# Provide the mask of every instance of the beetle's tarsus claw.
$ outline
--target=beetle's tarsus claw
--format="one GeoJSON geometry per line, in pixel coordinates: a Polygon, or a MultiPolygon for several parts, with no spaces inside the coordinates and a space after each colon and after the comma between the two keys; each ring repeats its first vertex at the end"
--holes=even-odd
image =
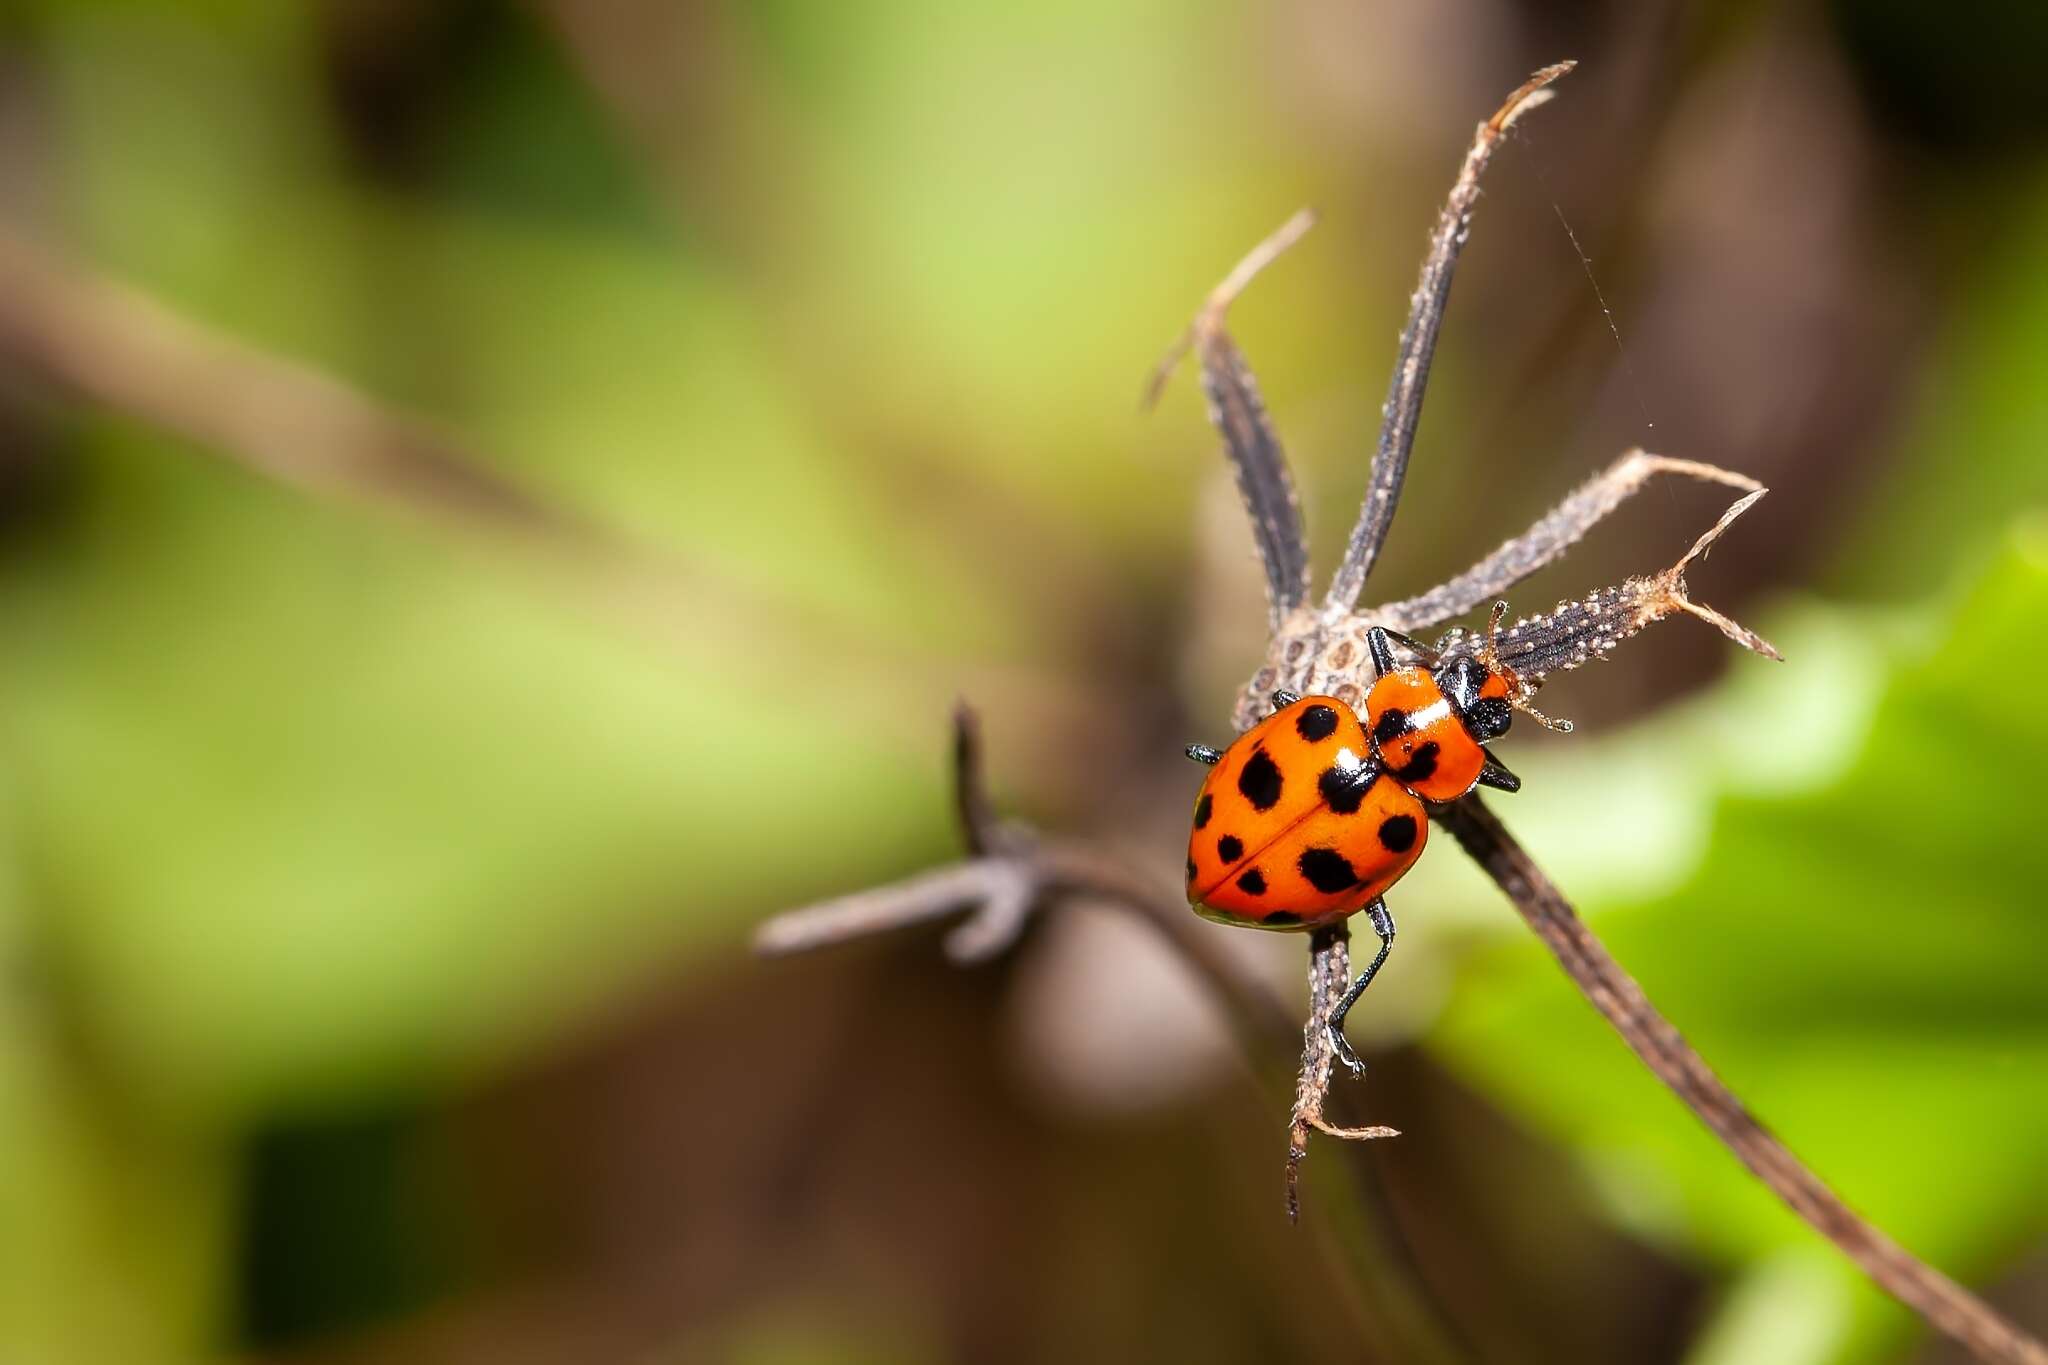
{"type": "Polygon", "coordinates": [[[1354,1077],[1363,1078],[1366,1067],[1340,1029],[1334,1026],[1327,1026],[1326,1031],[1334,1056],[1354,1077]]]}

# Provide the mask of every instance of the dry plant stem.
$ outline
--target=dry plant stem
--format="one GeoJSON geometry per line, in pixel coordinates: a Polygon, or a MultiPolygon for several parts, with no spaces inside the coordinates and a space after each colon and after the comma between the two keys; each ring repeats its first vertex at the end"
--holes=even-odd
{"type": "MultiPolygon", "coordinates": [[[[1783,657],[1768,640],[1715,610],[1691,600],[1685,573],[1735,520],[1766,494],[1761,488],[1730,506],[1675,564],[1659,574],[1631,579],[1616,587],[1597,590],[1578,600],[1561,603],[1550,612],[1518,620],[1497,634],[1497,657],[1526,681],[1537,682],[1557,672],[1568,671],[1605,657],[1612,649],[1657,621],[1681,612],[1706,620],[1733,642],[1774,661],[1783,657]]],[[[1445,639],[1445,657],[1476,651],[1484,641],[1480,633],[1461,629],[1450,633],[1445,639]]]]}
{"type": "Polygon", "coordinates": [[[968,912],[946,941],[947,954],[961,964],[985,960],[1011,947],[1032,914],[1066,896],[1092,897],[1130,910],[1160,933],[1170,947],[1219,995],[1242,1026],[1264,1037],[1292,1034],[1291,1014],[1264,983],[1218,943],[1188,911],[1183,897],[1104,852],[1077,841],[1045,839],[1026,827],[997,820],[985,787],[978,716],[963,702],[953,715],[953,790],[963,838],[975,856],[883,887],[869,889],[775,916],[760,926],[752,942],[756,952],[773,956],[809,951],[968,912]]]}
{"type": "Polygon", "coordinates": [[[1011,947],[1032,915],[1070,896],[1101,900],[1131,911],[1161,934],[1168,944],[1260,1036],[1291,1035],[1294,1026],[1288,1009],[1232,955],[1219,951],[1179,898],[1110,855],[1078,842],[1037,838],[1013,826],[1006,829],[1015,842],[1009,851],[974,857],[901,880],[778,915],[762,924],[752,940],[756,952],[773,957],[810,951],[964,914],[967,918],[945,939],[948,956],[962,964],[986,960],[1011,947]]]}
{"type": "MultiPolygon", "coordinates": [[[[1782,657],[1766,639],[1724,615],[1691,599],[1686,579],[1688,568],[1766,492],[1760,489],[1738,500],[1668,569],[1594,591],[1542,614],[1522,618],[1498,634],[1495,658],[1511,667],[1523,682],[1534,685],[1551,675],[1606,657],[1616,646],[1657,622],[1680,613],[1706,620],[1732,641],[1773,660],[1782,657]]],[[[1332,623],[1306,610],[1292,613],[1269,640],[1266,662],[1239,693],[1231,719],[1240,732],[1265,716],[1273,689],[1333,696],[1357,709],[1373,680],[1367,637],[1372,627],[1400,628],[1371,611],[1348,614],[1332,623]]],[[[1442,634],[1434,646],[1395,643],[1396,657],[1433,666],[1460,655],[1484,652],[1487,633],[1459,627],[1442,634]]]]}
{"type": "Polygon", "coordinates": [[[1847,1254],[1883,1289],[1983,1360],[2020,1365],[2048,1365],[2048,1351],[1970,1292],[1909,1253],[1851,1209],[1754,1116],[1650,1002],[1639,987],[1575,913],[1571,905],[1482,801],[1470,796],[1434,816],[1497,883],[1585,995],[1644,1062],[1745,1165],[1805,1221],[1847,1254]]]}
{"type": "Polygon", "coordinates": [[[1574,63],[1564,62],[1536,71],[1477,131],[1432,235],[1400,340],[1365,500],[1326,599],[1323,614],[1333,620],[1352,611],[1381,549],[1396,508],[1416,434],[1433,353],[1441,325],[1457,259],[1467,239],[1483,173],[1502,134],[1516,119],[1548,98],[1547,86],[1573,69],[1574,63]]]}
{"type": "Polygon", "coordinates": [[[956,818],[969,854],[984,855],[1007,842],[987,787],[979,715],[964,699],[956,701],[952,715],[952,753],[956,818]]]}
{"type": "Polygon", "coordinates": [[[1561,556],[1599,522],[1658,475],[1683,476],[1755,492],[1763,487],[1748,476],[1705,463],[1648,453],[1638,448],[1624,453],[1609,468],[1594,476],[1531,526],[1465,572],[1416,597],[1372,608],[1362,613],[1387,629],[1411,633],[1430,629],[1490,601],[1561,556]]]}
{"type": "Polygon", "coordinates": [[[1311,1130],[1342,1138],[1360,1140],[1399,1136],[1398,1130],[1383,1125],[1347,1129],[1330,1125],[1323,1118],[1335,1055],[1331,1037],[1330,1018],[1350,982],[1348,926],[1342,922],[1314,931],[1311,937],[1309,960],[1310,1011],[1303,1029],[1303,1052],[1290,1121],[1290,1139],[1286,1175],[1286,1204],[1290,1221],[1299,1221],[1299,1172],[1311,1130]]]}
{"type": "Polygon", "coordinates": [[[1155,405],[1179,359],[1192,347],[1199,351],[1202,381],[1211,421],[1225,441],[1225,449],[1250,521],[1268,585],[1269,625],[1276,629],[1283,618],[1306,601],[1310,587],[1310,567],[1301,510],[1285,457],[1247,362],[1224,326],[1229,306],[1257,274],[1302,237],[1315,222],[1313,212],[1304,208],[1247,255],[1211,293],[1202,311],[1170,349],[1151,375],[1142,403],[1145,408],[1155,405]]]}

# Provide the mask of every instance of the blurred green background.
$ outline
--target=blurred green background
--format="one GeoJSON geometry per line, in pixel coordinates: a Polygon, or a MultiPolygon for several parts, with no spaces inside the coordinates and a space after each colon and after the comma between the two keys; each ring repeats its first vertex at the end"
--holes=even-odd
{"type": "MultiPolygon", "coordinates": [[[[771,965],[745,951],[765,915],[954,856],[943,756],[949,699],[980,703],[1005,805],[1052,828],[1109,838],[1171,878],[1194,785],[1178,746],[1213,739],[1264,643],[1251,542],[1187,376],[1149,419],[1134,404],[1148,366],[1236,255],[1305,202],[1323,224],[1238,306],[1236,323],[1294,459],[1325,566],[1355,511],[1405,292],[1470,127],[1538,64],[1583,63],[1498,160],[1454,297],[1407,499],[1368,598],[1402,597],[1466,565],[1631,443],[1746,470],[1775,490],[1692,575],[1697,595],[1770,634],[1790,662],[1770,666],[1681,618],[1543,693],[1579,733],[1508,741],[1525,792],[1498,805],[1656,999],[1768,1122],[1878,1223],[2039,1331],[2048,1330],[2048,859],[2031,784],[2048,764],[2048,104],[2048,11],[2033,3],[1531,4],[798,3],[14,0],[0,11],[0,233],[73,281],[112,280],[194,325],[331,376],[406,414],[583,531],[558,539],[499,507],[449,515],[388,468],[364,484],[276,476],[302,418],[274,411],[263,451],[176,431],[123,385],[150,353],[58,346],[63,315],[0,296],[0,1361],[801,1361],[1397,1359],[1322,1255],[1341,1171],[1375,1182],[1434,1302],[1476,1360],[1790,1362],[1955,1360],[1744,1175],[1625,1051],[1447,839],[1399,891],[1402,948],[1352,1025],[1374,1068],[1357,1110],[1406,1136],[1311,1157],[1303,1230],[1280,1215],[1281,1118],[1244,1086],[1211,1005],[1145,935],[1100,909],[1049,918],[1004,962],[955,972],[927,932],[771,965]]],[[[1669,563],[1723,505],[1715,489],[1657,485],[1515,597],[1527,609],[1669,563]]],[[[1299,941],[1213,930],[1298,995],[1299,941]]],[[[231,425],[264,405],[242,386],[172,383],[173,396],[231,425]]]]}

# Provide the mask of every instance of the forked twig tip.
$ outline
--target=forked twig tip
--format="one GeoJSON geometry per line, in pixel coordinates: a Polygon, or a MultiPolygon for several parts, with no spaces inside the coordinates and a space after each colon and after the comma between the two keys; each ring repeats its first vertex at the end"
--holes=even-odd
{"type": "Polygon", "coordinates": [[[1668,573],[1679,576],[1697,558],[1701,558],[1733,522],[1769,492],[1768,488],[1759,486],[1732,504],[1710,528],[1699,536],[1689,550],[1668,573]]]}
{"type": "Polygon", "coordinates": [[[1401,1136],[1400,1130],[1386,1125],[1374,1125],[1348,1128],[1327,1124],[1319,1118],[1310,1120],[1316,1130],[1329,1136],[1346,1140],[1367,1141],[1401,1136]]]}
{"type": "Polygon", "coordinates": [[[1764,485],[1748,475],[1703,462],[1654,453],[1637,446],[1625,453],[1623,459],[1636,469],[1643,471],[1645,478],[1649,473],[1661,472],[1681,475],[1750,492],[1763,491],[1764,485]]]}
{"type": "Polygon", "coordinates": [[[1764,637],[1715,610],[1690,600],[1685,571],[1695,559],[1704,557],[1714,543],[1733,522],[1769,492],[1767,488],[1759,487],[1730,506],[1711,528],[1700,536],[1683,557],[1659,578],[1671,605],[1713,625],[1728,639],[1768,659],[1783,661],[1783,654],[1764,637]]]}
{"type": "Polygon", "coordinates": [[[963,697],[956,699],[952,713],[952,756],[955,811],[964,843],[971,854],[978,855],[990,852],[1001,840],[999,820],[989,793],[983,763],[980,717],[973,705],[963,697]]]}
{"type": "Polygon", "coordinates": [[[1262,271],[1281,255],[1301,240],[1319,219],[1314,207],[1304,206],[1248,252],[1212,291],[1196,321],[1197,328],[1206,330],[1218,327],[1227,308],[1262,271]]]}
{"type": "Polygon", "coordinates": [[[1251,249],[1210,293],[1199,313],[1170,346],[1149,375],[1141,393],[1140,410],[1147,412],[1155,408],[1174,369],[1199,338],[1219,332],[1228,308],[1260,272],[1301,239],[1319,220],[1316,209],[1306,206],[1296,211],[1285,223],[1251,249]]]}
{"type": "Polygon", "coordinates": [[[1523,114],[1549,100],[1555,93],[1546,88],[1574,69],[1577,64],[1576,60],[1566,60],[1540,69],[1512,93],[1485,125],[1489,133],[1496,135],[1504,131],[1523,114]]]}
{"type": "Polygon", "coordinates": [[[1139,412],[1148,414],[1155,409],[1173,372],[1192,345],[1195,329],[1191,324],[1170,344],[1165,353],[1148,374],[1140,393],[1139,412]]]}

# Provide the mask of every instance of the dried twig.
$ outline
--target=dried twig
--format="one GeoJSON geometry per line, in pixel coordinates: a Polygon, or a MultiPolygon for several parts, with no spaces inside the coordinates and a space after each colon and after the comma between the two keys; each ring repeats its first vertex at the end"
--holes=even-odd
{"type": "Polygon", "coordinates": [[[1374,607],[1362,614],[1392,630],[1412,633],[1430,629],[1503,595],[1508,589],[1561,556],[1599,522],[1658,475],[1684,476],[1755,492],[1763,486],[1747,476],[1709,464],[1648,453],[1638,448],[1624,453],[1609,468],[1594,476],[1531,526],[1465,572],[1413,598],[1374,607]]]}
{"type": "Polygon", "coordinates": [[[1479,126],[1432,236],[1399,343],[1366,497],[1325,601],[1324,614],[1332,620],[1352,611],[1381,549],[1395,511],[1415,437],[1431,363],[1457,261],[1467,238],[1483,172],[1502,133],[1518,118],[1550,97],[1546,87],[1573,69],[1575,62],[1563,62],[1540,70],[1509,96],[1493,116],[1479,126]]]}
{"type": "MultiPolygon", "coordinates": [[[[1617,586],[1594,591],[1577,600],[1559,603],[1551,612],[1517,620],[1497,633],[1497,657],[1531,683],[1605,657],[1618,645],[1658,621],[1677,613],[1691,614],[1710,623],[1734,643],[1772,660],[1783,659],[1777,648],[1760,635],[1719,612],[1691,600],[1685,576],[1690,565],[1701,557],[1732,523],[1768,492],[1760,487],[1730,506],[1675,564],[1659,574],[1632,578],[1617,586]]],[[[1447,634],[1440,650],[1445,658],[1480,649],[1483,633],[1459,629],[1447,634]]]]}
{"type": "Polygon", "coordinates": [[[1397,1129],[1382,1125],[1348,1128],[1329,1125],[1323,1117],[1335,1054],[1330,1017],[1350,982],[1349,929],[1342,921],[1314,932],[1311,938],[1309,977],[1310,1012],[1303,1028],[1303,1050],[1290,1122],[1290,1140],[1286,1176],[1286,1203],[1291,1221],[1299,1217],[1299,1168],[1306,1155],[1311,1130],[1344,1139],[1361,1140],[1400,1136],[1397,1129]]]}
{"type": "Polygon", "coordinates": [[[1267,580],[1271,628],[1275,628],[1306,600],[1310,586],[1310,567],[1301,511],[1291,475],[1248,364],[1224,325],[1229,306],[1265,267],[1300,239],[1315,222],[1313,211],[1304,208],[1246,255],[1210,295],[1201,312],[1168,351],[1149,378],[1141,406],[1154,406],[1179,360],[1192,346],[1200,351],[1202,378],[1212,423],[1221,434],[1252,528],[1267,580]]]}
{"type": "Polygon", "coordinates": [[[1984,1360],[2022,1365],[2048,1364],[2048,1350],[1961,1286],[1906,1251],[1859,1215],[1759,1122],[1663,1016],[1574,911],[1571,905],[1484,803],[1474,795],[1437,813],[1435,818],[1492,877],[1579,988],[1651,1070],[1754,1173],[1801,1218],[1855,1261],[1882,1289],[1984,1360]]]}
{"type": "Polygon", "coordinates": [[[886,886],[862,891],[775,916],[757,929],[755,951],[772,956],[803,952],[967,912],[967,918],[945,941],[949,956],[962,963],[986,960],[1013,945],[1033,912],[1073,895],[1092,897],[1133,911],[1210,985],[1237,1020],[1266,1037],[1293,1033],[1292,1017],[1263,982],[1231,954],[1221,951],[1172,886],[1138,874],[1121,860],[1083,842],[1045,838],[1022,825],[997,820],[983,783],[978,718],[964,702],[955,709],[953,746],[955,807],[970,858],[886,886]]]}

